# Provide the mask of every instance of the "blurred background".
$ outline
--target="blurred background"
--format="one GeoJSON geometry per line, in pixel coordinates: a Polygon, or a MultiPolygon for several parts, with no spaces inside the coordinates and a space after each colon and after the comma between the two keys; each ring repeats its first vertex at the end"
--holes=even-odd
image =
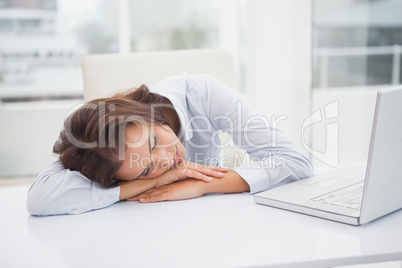
{"type": "Polygon", "coordinates": [[[61,129],[64,118],[70,107],[83,101],[83,87],[80,64],[82,57],[89,54],[138,52],[206,48],[223,48],[232,50],[236,60],[238,75],[237,91],[270,120],[281,118],[279,125],[311,158],[316,166],[335,166],[353,162],[366,162],[376,94],[379,88],[401,84],[402,0],[206,0],[84,0],[0,0],[0,179],[29,178],[33,177],[56,158],[52,153],[52,147],[61,129]],[[310,115],[318,111],[322,120],[312,121],[310,115]],[[336,116],[326,116],[324,108],[332,109],[336,116]]]}

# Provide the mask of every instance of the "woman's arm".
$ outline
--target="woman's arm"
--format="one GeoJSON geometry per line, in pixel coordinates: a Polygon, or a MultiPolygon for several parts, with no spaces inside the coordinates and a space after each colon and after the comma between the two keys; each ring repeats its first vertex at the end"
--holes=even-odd
{"type": "Polygon", "coordinates": [[[208,193],[231,193],[248,192],[250,189],[248,183],[244,180],[234,171],[227,171],[223,176],[218,179],[214,178],[211,182],[207,183],[203,181],[192,179],[186,179],[167,185],[153,189],[134,197],[127,199],[129,201],[139,201],[143,203],[178,200],[196,198],[208,193]]]}
{"type": "Polygon", "coordinates": [[[189,87],[197,83],[205,86],[206,95],[209,101],[204,101],[205,105],[204,109],[208,112],[208,117],[212,125],[215,130],[221,130],[230,134],[235,144],[246,151],[249,155],[251,160],[238,162],[234,169],[249,185],[251,194],[266,190],[280,185],[286,183],[299,180],[312,175],[313,169],[311,162],[304,156],[293,142],[282,132],[278,129],[278,125],[281,120],[276,120],[272,116],[270,121],[265,117],[254,110],[254,108],[244,101],[230,88],[215,78],[208,76],[202,75],[191,78],[196,82],[189,82],[189,87]],[[199,81],[205,81],[203,84],[199,81]]]}
{"type": "Polygon", "coordinates": [[[114,203],[142,193],[156,187],[171,183],[183,177],[192,177],[197,178],[196,181],[201,180],[209,181],[207,176],[221,177],[226,170],[218,167],[209,167],[186,162],[154,179],[140,179],[124,182],[118,187],[107,189],[103,188],[97,183],[91,181],[80,173],[76,171],[72,171],[64,168],[60,161],[56,161],[50,165],[42,172],[39,175],[28,191],[27,200],[27,209],[30,214],[40,216],[67,214],[77,214],[106,207],[114,203]]]}
{"type": "Polygon", "coordinates": [[[145,192],[151,189],[155,188],[156,183],[156,179],[150,179],[146,180],[142,179],[138,179],[136,180],[120,182],[120,191],[119,200],[125,200],[133,196],[135,196],[145,192]]]}
{"type": "Polygon", "coordinates": [[[213,181],[207,184],[200,181],[188,180],[179,181],[172,184],[150,190],[138,196],[127,200],[139,200],[143,202],[150,202],[168,200],[174,200],[198,197],[206,193],[223,193],[246,192],[255,193],[312,175],[313,171],[311,163],[285,135],[279,130],[274,122],[270,122],[264,117],[259,114],[228,87],[218,80],[208,75],[186,75],[186,81],[189,106],[199,108],[192,111],[198,111],[200,116],[207,118],[212,126],[211,137],[219,130],[229,133],[237,145],[248,152],[251,160],[243,161],[236,168],[226,173],[221,179],[213,181]]]}
{"type": "Polygon", "coordinates": [[[119,201],[119,187],[107,189],[102,188],[98,183],[93,182],[78,172],[69,170],[64,168],[60,161],[56,161],[50,165],[40,173],[28,192],[27,199],[27,209],[30,214],[40,216],[67,214],[77,214],[106,207],[118,201],[119,201]]]}
{"type": "Polygon", "coordinates": [[[214,180],[207,184],[204,183],[202,187],[204,190],[203,189],[203,194],[210,193],[230,193],[249,192],[250,188],[248,184],[239,174],[232,170],[229,170],[229,171],[225,173],[223,177],[218,180],[214,180]]]}
{"type": "Polygon", "coordinates": [[[120,200],[132,200],[129,198],[136,196],[153,189],[158,189],[166,185],[169,185],[183,178],[191,178],[198,181],[206,182],[207,185],[213,181],[212,177],[216,177],[218,182],[224,175],[227,171],[225,168],[201,165],[190,162],[184,160],[172,169],[155,178],[149,179],[137,179],[135,180],[122,182],[120,185],[120,200]]]}

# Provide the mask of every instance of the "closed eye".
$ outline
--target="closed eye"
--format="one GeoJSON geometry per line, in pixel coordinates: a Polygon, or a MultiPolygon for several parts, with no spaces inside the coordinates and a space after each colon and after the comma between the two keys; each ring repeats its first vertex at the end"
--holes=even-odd
{"type": "Polygon", "coordinates": [[[157,142],[156,136],[153,136],[153,142],[154,140],[153,144],[152,149],[153,150],[156,148],[157,142]]]}
{"type": "MultiPolygon", "coordinates": [[[[144,170],[137,178],[143,176],[147,176],[149,173],[151,165],[151,162],[144,170]]],[[[151,142],[150,140],[149,143],[150,147],[150,151],[154,150],[156,148],[157,142],[156,136],[153,135],[153,143],[151,147],[151,142]]],[[[150,139],[151,140],[151,136],[150,139]]]]}
{"type": "Polygon", "coordinates": [[[144,171],[142,175],[143,176],[147,176],[149,172],[150,168],[150,165],[148,165],[146,169],[144,171]]]}

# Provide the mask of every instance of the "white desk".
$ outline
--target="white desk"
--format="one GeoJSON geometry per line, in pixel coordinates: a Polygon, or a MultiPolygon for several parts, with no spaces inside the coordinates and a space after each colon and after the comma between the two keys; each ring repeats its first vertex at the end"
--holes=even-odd
{"type": "Polygon", "coordinates": [[[105,209],[74,216],[32,217],[25,209],[27,186],[0,187],[0,267],[180,267],[250,267],[254,266],[269,267],[320,267],[380,261],[402,260],[402,210],[396,212],[376,221],[360,227],[355,227],[259,205],[254,203],[252,197],[247,194],[219,195],[211,195],[196,199],[183,201],[142,204],[135,202],[121,202],[105,209]]]}

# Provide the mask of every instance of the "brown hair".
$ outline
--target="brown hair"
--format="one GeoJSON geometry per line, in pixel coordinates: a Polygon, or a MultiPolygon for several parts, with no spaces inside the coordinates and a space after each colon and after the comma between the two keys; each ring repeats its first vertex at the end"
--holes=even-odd
{"type": "Polygon", "coordinates": [[[64,123],[64,128],[60,133],[59,138],[53,146],[53,152],[60,155],[60,159],[65,168],[78,171],[89,179],[98,183],[105,188],[109,188],[117,185],[118,181],[113,178],[122,165],[124,161],[119,159],[119,140],[125,136],[125,128],[130,125],[136,124],[138,118],[148,124],[152,123],[169,125],[168,120],[162,115],[162,105],[156,105],[152,108],[152,104],[162,104],[164,97],[150,92],[147,86],[143,85],[135,90],[131,90],[125,93],[120,93],[108,98],[101,98],[92,100],[86,103],[66,119],[64,123]]]}

